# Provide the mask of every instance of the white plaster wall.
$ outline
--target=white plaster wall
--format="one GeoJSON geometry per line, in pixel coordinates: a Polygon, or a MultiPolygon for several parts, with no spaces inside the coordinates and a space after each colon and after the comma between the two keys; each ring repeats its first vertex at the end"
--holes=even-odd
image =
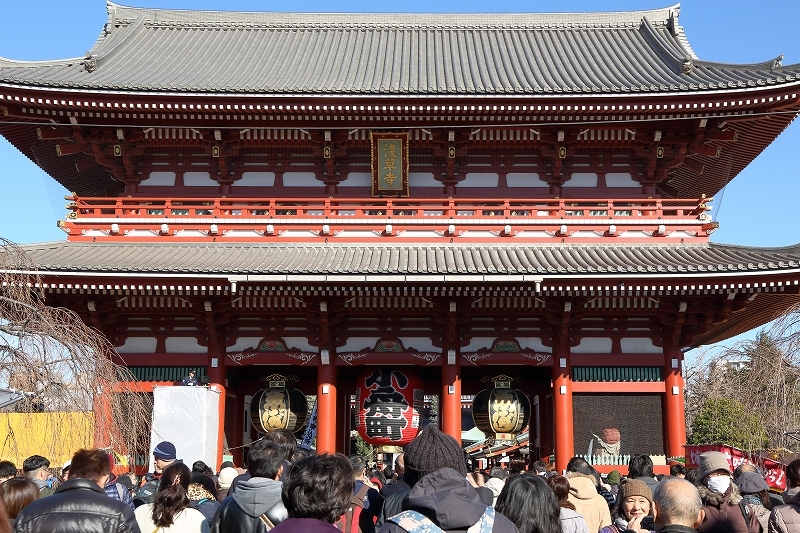
{"type": "Polygon", "coordinates": [[[585,187],[592,188],[597,187],[598,177],[596,173],[573,173],[570,180],[566,181],[563,185],[563,188],[568,188],[585,187]]]}
{"type": "Polygon", "coordinates": [[[286,172],[283,176],[283,180],[284,186],[291,187],[311,187],[322,186],[321,182],[317,180],[313,172],[286,172]]]}
{"type": "Polygon", "coordinates": [[[372,349],[381,337],[349,337],[346,342],[345,345],[337,348],[337,353],[352,352],[357,352],[363,350],[364,348],[368,348],[372,349]]]}
{"type": "Polygon", "coordinates": [[[587,353],[610,354],[612,350],[612,340],[609,338],[602,338],[584,337],[581,341],[579,345],[571,348],[571,353],[587,353]]]}
{"type": "Polygon", "coordinates": [[[232,352],[236,352],[244,350],[251,347],[255,348],[259,342],[263,337],[239,337],[236,343],[231,347],[227,348],[227,351],[232,352]]]}
{"type": "Polygon", "coordinates": [[[165,341],[165,348],[167,353],[207,353],[208,351],[207,347],[201,346],[195,337],[168,337],[165,341]]]}
{"type": "Polygon", "coordinates": [[[414,349],[423,352],[428,352],[441,353],[441,348],[434,347],[431,339],[426,337],[424,338],[420,337],[406,338],[400,338],[400,340],[406,349],[414,349]]]}
{"type": "Polygon", "coordinates": [[[622,338],[620,341],[622,353],[649,353],[647,354],[663,353],[663,349],[654,345],[651,339],[647,338],[622,338]]]}
{"type": "Polygon", "coordinates": [[[544,346],[540,338],[518,338],[521,349],[525,350],[525,349],[529,348],[539,353],[552,353],[552,348],[544,346]]]}
{"type": "Polygon", "coordinates": [[[241,178],[231,184],[235,187],[252,186],[259,186],[268,187],[274,185],[275,175],[273,172],[243,172],[241,178]]]}
{"type": "Polygon", "coordinates": [[[508,173],[506,176],[507,187],[512,188],[535,187],[540,187],[548,188],[549,186],[546,182],[540,179],[538,173],[508,173]]]}
{"type": "Polygon", "coordinates": [[[442,183],[436,180],[433,173],[409,173],[409,185],[411,188],[416,187],[441,187],[442,183]]]}
{"type": "Polygon", "coordinates": [[[154,353],[157,345],[157,338],[141,337],[129,337],[123,345],[117,348],[117,352],[121,354],[126,353],[154,353]]]}
{"type": "Polygon", "coordinates": [[[605,178],[607,187],[611,188],[634,187],[640,187],[640,184],[633,179],[630,173],[607,173],[605,178]]]}
{"type": "Polygon", "coordinates": [[[218,186],[219,184],[215,180],[211,179],[209,172],[186,172],[183,177],[184,185],[188,187],[197,186],[218,186]]]}
{"type": "Polygon", "coordinates": [[[469,345],[461,348],[462,353],[470,352],[474,352],[482,348],[491,349],[492,344],[496,337],[473,337],[470,341],[469,345]]]}
{"type": "Polygon", "coordinates": [[[147,178],[139,183],[139,186],[173,186],[177,175],[173,172],[167,172],[159,171],[157,172],[151,172],[147,178]]]}
{"type": "Polygon", "coordinates": [[[499,175],[496,173],[475,173],[471,172],[466,174],[465,179],[458,183],[456,187],[494,188],[498,187],[499,182],[499,175]]]}
{"type": "Polygon", "coordinates": [[[372,187],[372,176],[370,172],[350,172],[345,180],[339,183],[339,187],[372,187]]]}

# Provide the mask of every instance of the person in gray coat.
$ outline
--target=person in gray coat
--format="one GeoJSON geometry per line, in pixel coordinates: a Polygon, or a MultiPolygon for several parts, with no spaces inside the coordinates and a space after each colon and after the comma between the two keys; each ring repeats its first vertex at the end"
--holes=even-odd
{"type": "Polygon", "coordinates": [[[782,495],[784,505],[780,505],[773,508],[770,515],[768,523],[768,533],[795,533],[800,532],[800,459],[795,459],[786,467],[787,489],[782,495]]]}
{"type": "Polygon", "coordinates": [[[283,485],[280,479],[284,454],[280,446],[272,441],[264,440],[254,443],[249,452],[249,461],[248,465],[251,478],[239,483],[235,492],[222,502],[214,517],[211,528],[211,533],[240,533],[265,532],[289,517],[281,496],[283,485]]]}

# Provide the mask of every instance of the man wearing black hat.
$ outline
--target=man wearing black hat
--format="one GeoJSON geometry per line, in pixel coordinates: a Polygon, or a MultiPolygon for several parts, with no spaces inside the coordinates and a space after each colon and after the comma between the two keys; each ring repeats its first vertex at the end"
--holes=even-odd
{"type": "Polygon", "coordinates": [[[503,515],[495,512],[483,502],[477,492],[466,480],[467,471],[463,449],[454,438],[441,432],[435,425],[429,424],[405,449],[405,467],[404,480],[412,488],[402,502],[403,513],[390,518],[380,527],[380,533],[401,533],[421,524],[432,524],[448,533],[465,531],[475,525],[480,525],[480,530],[496,533],[518,533],[517,527],[503,515]]]}

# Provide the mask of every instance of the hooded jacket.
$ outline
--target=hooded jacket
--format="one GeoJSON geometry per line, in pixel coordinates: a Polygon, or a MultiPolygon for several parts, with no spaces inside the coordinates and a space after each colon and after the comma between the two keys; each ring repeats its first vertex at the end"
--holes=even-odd
{"type": "MultiPolygon", "coordinates": [[[[447,533],[459,533],[464,532],[481,518],[487,507],[481,500],[477,492],[461,474],[450,468],[442,468],[423,477],[410,490],[402,505],[403,510],[416,510],[427,517],[447,533]]],[[[492,533],[518,533],[517,527],[507,518],[500,513],[496,513],[492,533]]],[[[379,529],[380,533],[404,533],[403,529],[391,522],[387,522],[379,529]]]]}
{"type": "Polygon", "coordinates": [[[792,533],[800,531],[800,486],[786,490],[783,494],[783,500],[785,504],[773,508],[769,517],[768,528],[769,533],[792,533]]]}
{"type": "Polygon", "coordinates": [[[282,482],[260,477],[254,477],[239,483],[234,494],[226,498],[221,504],[214,518],[211,529],[211,533],[261,533],[266,531],[266,527],[259,517],[264,513],[275,526],[289,516],[281,500],[282,482]]]}
{"type": "Polygon", "coordinates": [[[732,480],[730,486],[724,495],[719,494],[702,485],[697,486],[702,500],[705,513],[705,518],[698,529],[698,533],[761,533],[761,526],[754,511],[748,504],[744,503],[749,511],[749,520],[745,517],[739,504],[743,501],[738,488],[732,480]]]}
{"type": "Polygon", "coordinates": [[[574,505],[576,510],[585,520],[590,532],[598,531],[602,528],[611,525],[611,518],[608,504],[603,496],[597,492],[596,481],[593,476],[589,476],[575,472],[568,472],[566,476],[570,485],[570,492],[568,496],[568,501],[574,505]]]}

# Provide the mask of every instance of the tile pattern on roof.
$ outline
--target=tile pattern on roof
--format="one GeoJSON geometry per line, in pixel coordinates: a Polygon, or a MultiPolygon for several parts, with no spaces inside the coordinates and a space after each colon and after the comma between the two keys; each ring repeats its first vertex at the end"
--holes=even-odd
{"type": "Polygon", "coordinates": [[[779,59],[756,65],[726,65],[700,61],[694,55],[677,20],[679,7],[624,13],[540,14],[368,14],[236,13],[128,8],[109,3],[109,24],[86,58],[44,62],[19,62],[0,59],[0,81],[11,84],[97,89],[245,94],[387,94],[409,95],[590,94],[717,90],[799,81],[800,65],[781,67],[779,59]]]}
{"type": "Polygon", "coordinates": [[[592,274],[635,274],[738,273],[795,269],[800,268],[800,245],[782,248],[759,248],[716,244],[690,245],[612,245],[466,246],[452,245],[424,246],[357,244],[350,245],[256,244],[239,245],[211,244],[112,244],[55,242],[22,246],[43,271],[70,271],[136,273],[257,274],[381,274],[385,275],[416,274],[484,274],[488,275],[537,274],[583,275],[592,274]]]}

